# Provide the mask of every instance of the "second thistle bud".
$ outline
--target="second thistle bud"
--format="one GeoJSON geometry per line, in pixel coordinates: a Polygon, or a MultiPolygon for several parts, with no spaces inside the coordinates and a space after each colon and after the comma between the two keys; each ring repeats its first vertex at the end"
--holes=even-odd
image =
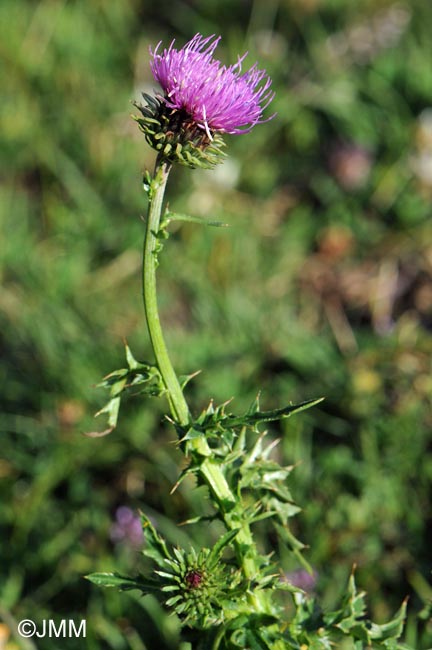
{"type": "Polygon", "coordinates": [[[167,606],[173,608],[177,615],[193,627],[205,628],[218,623],[224,618],[223,611],[227,601],[238,598],[241,592],[237,590],[241,581],[239,571],[229,569],[221,559],[216,564],[209,549],[201,549],[198,553],[193,550],[189,553],[176,549],[174,551],[175,559],[164,559],[169,571],[157,570],[156,572],[163,581],[162,591],[170,597],[165,601],[167,606]]]}

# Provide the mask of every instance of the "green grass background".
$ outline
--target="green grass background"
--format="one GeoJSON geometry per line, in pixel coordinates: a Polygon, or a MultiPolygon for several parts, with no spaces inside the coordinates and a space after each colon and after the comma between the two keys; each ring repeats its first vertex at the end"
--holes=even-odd
{"type": "MultiPolygon", "coordinates": [[[[293,530],[309,547],[306,556],[318,573],[317,591],[326,607],[335,606],[354,563],[360,587],[368,590],[371,615],[381,622],[393,613],[405,596],[410,595],[407,640],[418,650],[432,647],[432,625],[417,615],[431,599],[430,572],[431,479],[432,226],[432,7],[427,1],[359,0],[159,0],[4,0],[0,5],[0,222],[0,389],[0,604],[0,648],[57,649],[55,638],[24,642],[16,633],[16,622],[24,618],[87,618],[87,640],[62,639],[63,648],[133,650],[177,648],[179,624],[152,599],[99,590],[81,578],[90,571],[133,572],[143,567],[136,550],[110,542],[109,533],[118,505],[145,509],[172,543],[211,544],[216,531],[207,527],[177,528],[178,522],[208,509],[205,493],[189,484],[168,496],[184,462],[173,444],[174,434],[162,421],[165,404],[132,398],[122,406],[118,429],[105,439],[87,439],[82,433],[105,425],[92,417],[107,396],[93,386],[108,372],[124,365],[123,338],[139,358],[151,360],[140,300],[140,259],[146,201],[140,184],[143,170],[152,167],[155,157],[131,119],[132,101],[155,87],[149,69],[149,44],[185,42],[197,32],[224,36],[218,52],[226,64],[248,49],[248,64],[258,61],[274,79],[276,118],[245,136],[228,138],[229,160],[213,172],[174,169],[168,192],[172,209],[231,223],[230,229],[208,229],[190,223],[173,229],[159,268],[160,305],[172,356],[179,374],[203,370],[187,391],[193,410],[236,396],[233,408],[240,412],[261,389],[265,409],[324,395],[322,405],[281,424],[270,433],[281,438],[280,461],[297,464],[290,488],[303,510],[293,521],[293,530]]],[[[265,530],[258,530],[263,548],[276,550],[285,572],[299,567],[265,530]]]]}

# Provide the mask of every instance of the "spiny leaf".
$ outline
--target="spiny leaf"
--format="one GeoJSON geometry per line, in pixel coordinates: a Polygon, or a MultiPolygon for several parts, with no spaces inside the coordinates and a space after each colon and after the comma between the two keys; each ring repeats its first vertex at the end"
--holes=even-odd
{"type": "Polygon", "coordinates": [[[207,562],[209,569],[211,569],[217,564],[224,549],[237,535],[240,529],[238,528],[229,531],[219,538],[219,539],[213,547],[209,555],[207,562]]]}
{"type": "Polygon", "coordinates": [[[294,414],[312,407],[324,400],[324,398],[319,398],[317,399],[308,400],[295,405],[290,405],[282,408],[266,411],[257,411],[253,413],[246,413],[240,417],[233,417],[230,421],[230,426],[242,426],[265,422],[273,421],[289,417],[294,414]]]}
{"type": "Polygon", "coordinates": [[[203,218],[197,216],[193,216],[181,213],[174,212],[167,210],[165,213],[164,218],[167,222],[172,221],[178,221],[198,223],[202,225],[210,226],[215,227],[229,227],[229,224],[219,221],[207,220],[203,218]]]}
{"type": "Polygon", "coordinates": [[[146,545],[143,551],[142,551],[145,556],[154,560],[160,567],[165,568],[165,559],[171,559],[171,555],[164,540],[158,533],[147,516],[143,513],[140,513],[144,537],[146,541],[146,545]]]}
{"type": "Polygon", "coordinates": [[[392,620],[384,624],[379,625],[372,622],[369,632],[370,639],[376,640],[395,639],[399,638],[402,633],[406,616],[407,601],[405,600],[392,620]]]}
{"type": "Polygon", "coordinates": [[[261,423],[283,419],[289,417],[294,414],[307,409],[321,402],[324,398],[308,400],[295,405],[290,405],[282,408],[266,411],[259,411],[258,397],[250,409],[242,415],[238,416],[224,412],[231,400],[219,406],[215,407],[211,401],[209,405],[188,428],[180,428],[179,433],[180,440],[187,440],[197,436],[199,432],[204,433],[208,436],[215,436],[218,440],[222,439],[231,449],[235,442],[236,436],[233,430],[241,427],[254,426],[261,423]]]}
{"type": "Polygon", "coordinates": [[[299,562],[309,573],[313,574],[313,569],[306,559],[303,557],[302,551],[307,547],[301,541],[296,538],[290,530],[287,524],[283,525],[273,522],[274,527],[277,531],[280,538],[291,550],[299,562]]]}
{"type": "Polygon", "coordinates": [[[121,400],[123,393],[133,388],[139,388],[136,392],[140,394],[145,394],[148,396],[160,396],[166,392],[160,372],[156,365],[137,361],[133,355],[126,342],[125,347],[126,359],[128,367],[115,370],[104,377],[102,381],[96,386],[108,389],[110,398],[103,408],[98,411],[95,415],[95,418],[102,414],[107,414],[109,427],[101,432],[92,432],[84,434],[90,437],[99,437],[111,433],[117,425],[119,411],[121,400]]]}
{"type": "Polygon", "coordinates": [[[187,375],[183,375],[179,376],[179,381],[182,389],[184,389],[188,383],[202,372],[203,371],[199,370],[187,375]]]}
{"type": "Polygon", "coordinates": [[[86,579],[99,586],[108,587],[115,587],[122,591],[137,589],[145,593],[153,592],[159,588],[158,582],[151,579],[146,579],[141,576],[135,579],[115,573],[95,573],[85,576],[86,579]]]}

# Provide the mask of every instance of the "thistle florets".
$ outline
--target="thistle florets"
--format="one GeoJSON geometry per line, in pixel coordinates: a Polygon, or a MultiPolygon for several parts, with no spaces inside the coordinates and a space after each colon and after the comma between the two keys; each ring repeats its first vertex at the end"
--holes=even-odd
{"type": "Polygon", "coordinates": [[[273,99],[274,93],[270,90],[271,80],[265,70],[260,70],[255,63],[247,72],[242,72],[242,63],[246,54],[238,58],[237,63],[228,67],[223,65],[213,56],[220,39],[214,35],[206,38],[197,33],[182,49],[175,49],[173,41],[168,49],[158,54],[160,42],[154,51],[150,50],[153,59],[151,65],[153,76],[162,88],[163,94],[154,97],[143,95],[146,102],[144,106],[135,103],[143,116],[136,118],[149,143],[165,159],[192,167],[212,167],[222,160],[223,155],[221,150],[224,144],[221,134],[226,133],[237,135],[250,132],[255,125],[272,118],[263,119],[263,111],[273,99]]]}

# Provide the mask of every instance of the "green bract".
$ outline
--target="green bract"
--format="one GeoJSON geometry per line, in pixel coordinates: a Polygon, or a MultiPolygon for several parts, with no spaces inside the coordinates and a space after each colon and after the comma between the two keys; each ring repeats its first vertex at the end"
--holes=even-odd
{"type": "Polygon", "coordinates": [[[182,111],[169,108],[160,100],[143,93],[146,105],[134,104],[142,114],[134,117],[145,136],[148,144],[159,153],[161,159],[171,162],[175,162],[191,168],[212,168],[224,160],[225,154],[223,150],[225,143],[220,133],[214,133],[210,139],[206,131],[201,129],[182,111]]]}

